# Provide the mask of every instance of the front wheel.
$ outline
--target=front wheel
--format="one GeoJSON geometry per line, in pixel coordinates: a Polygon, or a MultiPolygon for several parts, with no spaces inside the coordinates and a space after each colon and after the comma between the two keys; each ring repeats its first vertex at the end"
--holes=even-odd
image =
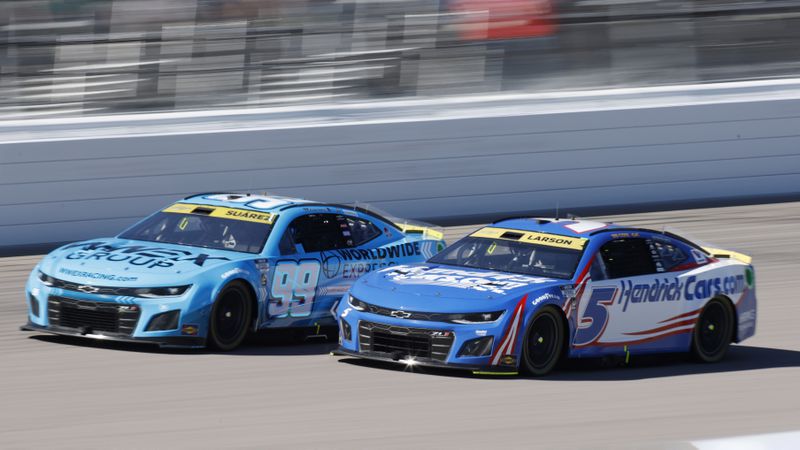
{"type": "Polygon", "coordinates": [[[565,331],[563,322],[556,312],[550,308],[543,308],[534,316],[526,332],[523,348],[523,366],[529,374],[535,376],[543,376],[549,373],[559,361],[563,351],[565,331]]]}
{"type": "Polygon", "coordinates": [[[239,346],[246,336],[251,318],[251,301],[249,291],[241,282],[233,282],[224,288],[217,297],[212,308],[210,320],[208,342],[209,346],[224,351],[230,351],[239,346]]]}
{"type": "Polygon", "coordinates": [[[709,301],[703,309],[695,326],[692,341],[692,354],[698,361],[711,363],[720,361],[726,354],[734,335],[734,313],[728,301],[716,298],[709,301]]]}

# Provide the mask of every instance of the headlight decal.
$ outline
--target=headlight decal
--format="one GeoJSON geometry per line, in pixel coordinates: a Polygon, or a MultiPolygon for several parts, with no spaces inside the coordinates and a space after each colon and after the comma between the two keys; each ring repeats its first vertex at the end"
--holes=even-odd
{"type": "Polygon", "coordinates": [[[99,286],[61,280],[48,275],[41,271],[38,271],[38,278],[43,284],[49,287],[91,294],[105,295],[126,296],[144,298],[156,298],[177,297],[182,295],[192,287],[192,284],[178,286],[156,287],[121,287],[99,286]]]}

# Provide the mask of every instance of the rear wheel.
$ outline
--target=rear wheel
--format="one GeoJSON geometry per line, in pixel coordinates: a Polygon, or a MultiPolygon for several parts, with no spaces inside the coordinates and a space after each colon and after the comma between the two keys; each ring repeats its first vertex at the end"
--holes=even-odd
{"type": "Polygon", "coordinates": [[[208,342],[211,347],[224,351],[232,350],[239,346],[246,336],[251,318],[251,301],[248,289],[240,282],[233,282],[227,286],[220,292],[215,301],[211,312],[208,342]]]}
{"type": "Polygon", "coordinates": [[[543,308],[534,316],[526,332],[523,348],[523,362],[525,370],[532,376],[543,376],[549,373],[559,361],[563,350],[565,329],[562,321],[558,314],[551,308],[543,308]]]}
{"type": "Polygon", "coordinates": [[[700,315],[694,329],[692,343],[692,354],[698,361],[711,363],[720,361],[726,354],[734,335],[734,312],[729,302],[723,299],[714,298],[707,303],[700,315]]]}

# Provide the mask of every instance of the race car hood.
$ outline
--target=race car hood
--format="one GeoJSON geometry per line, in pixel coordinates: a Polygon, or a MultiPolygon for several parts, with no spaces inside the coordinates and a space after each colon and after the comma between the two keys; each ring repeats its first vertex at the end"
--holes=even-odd
{"type": "Polygon", "coordinates": [[[372,273],[359,280],[352,288],[351,294],[362,301],[383,307],[424,312],[485,312],[494,308],[501,309],[517,302],[521,296],[550,288],[566,282],[562,280],[477,269],[473,269],[425,263],[424,264],[396,266],[372,273]]]}
{"type": "Polygon", "coordinates": [[[200,272],[229,262],[255,256],[244,253],[142,241],[137,241],[114,238],[106,238],[65,245],[48,254],[41,263],[40,268],[47,275],[68,281],[86,283],[105,286],[115,286],[140,285],[144,282],[149,285],[174,285],[180,280],[191,278],[200,272]]]}

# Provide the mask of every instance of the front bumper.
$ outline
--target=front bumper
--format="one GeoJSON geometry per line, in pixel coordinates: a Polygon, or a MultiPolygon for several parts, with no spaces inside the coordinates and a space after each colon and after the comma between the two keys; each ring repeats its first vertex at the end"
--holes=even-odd
{"type": "Polygon", "coordinates": [[[470,371],[474,374],[479,375],[517,375],[519,370],[515,367],[505,366],[489,366],[462,364],[447,363],[428,358],[399,358],[391,354],[376,352],[362,352],[349,350],[341,346],[332,352],[333,355],[355,357],[369,360],[401,364],[407,367],[416,367],[416,366],[456,370],[470,371]]]}
{"type": "Polygon", "coordinates": [[[176,336],[154,337],[134,337],[112,333],[94,332],[83,332],[77,329],[55,326],[44,326],[29,322],[19,328],[23,331],[30,331],[43,332],[58,335],[87,338],[99,340],[136,343],[151,344],[157,345],[162,348],[201,348],[205,347],[205,338],[193,336],[176,336]]]}

